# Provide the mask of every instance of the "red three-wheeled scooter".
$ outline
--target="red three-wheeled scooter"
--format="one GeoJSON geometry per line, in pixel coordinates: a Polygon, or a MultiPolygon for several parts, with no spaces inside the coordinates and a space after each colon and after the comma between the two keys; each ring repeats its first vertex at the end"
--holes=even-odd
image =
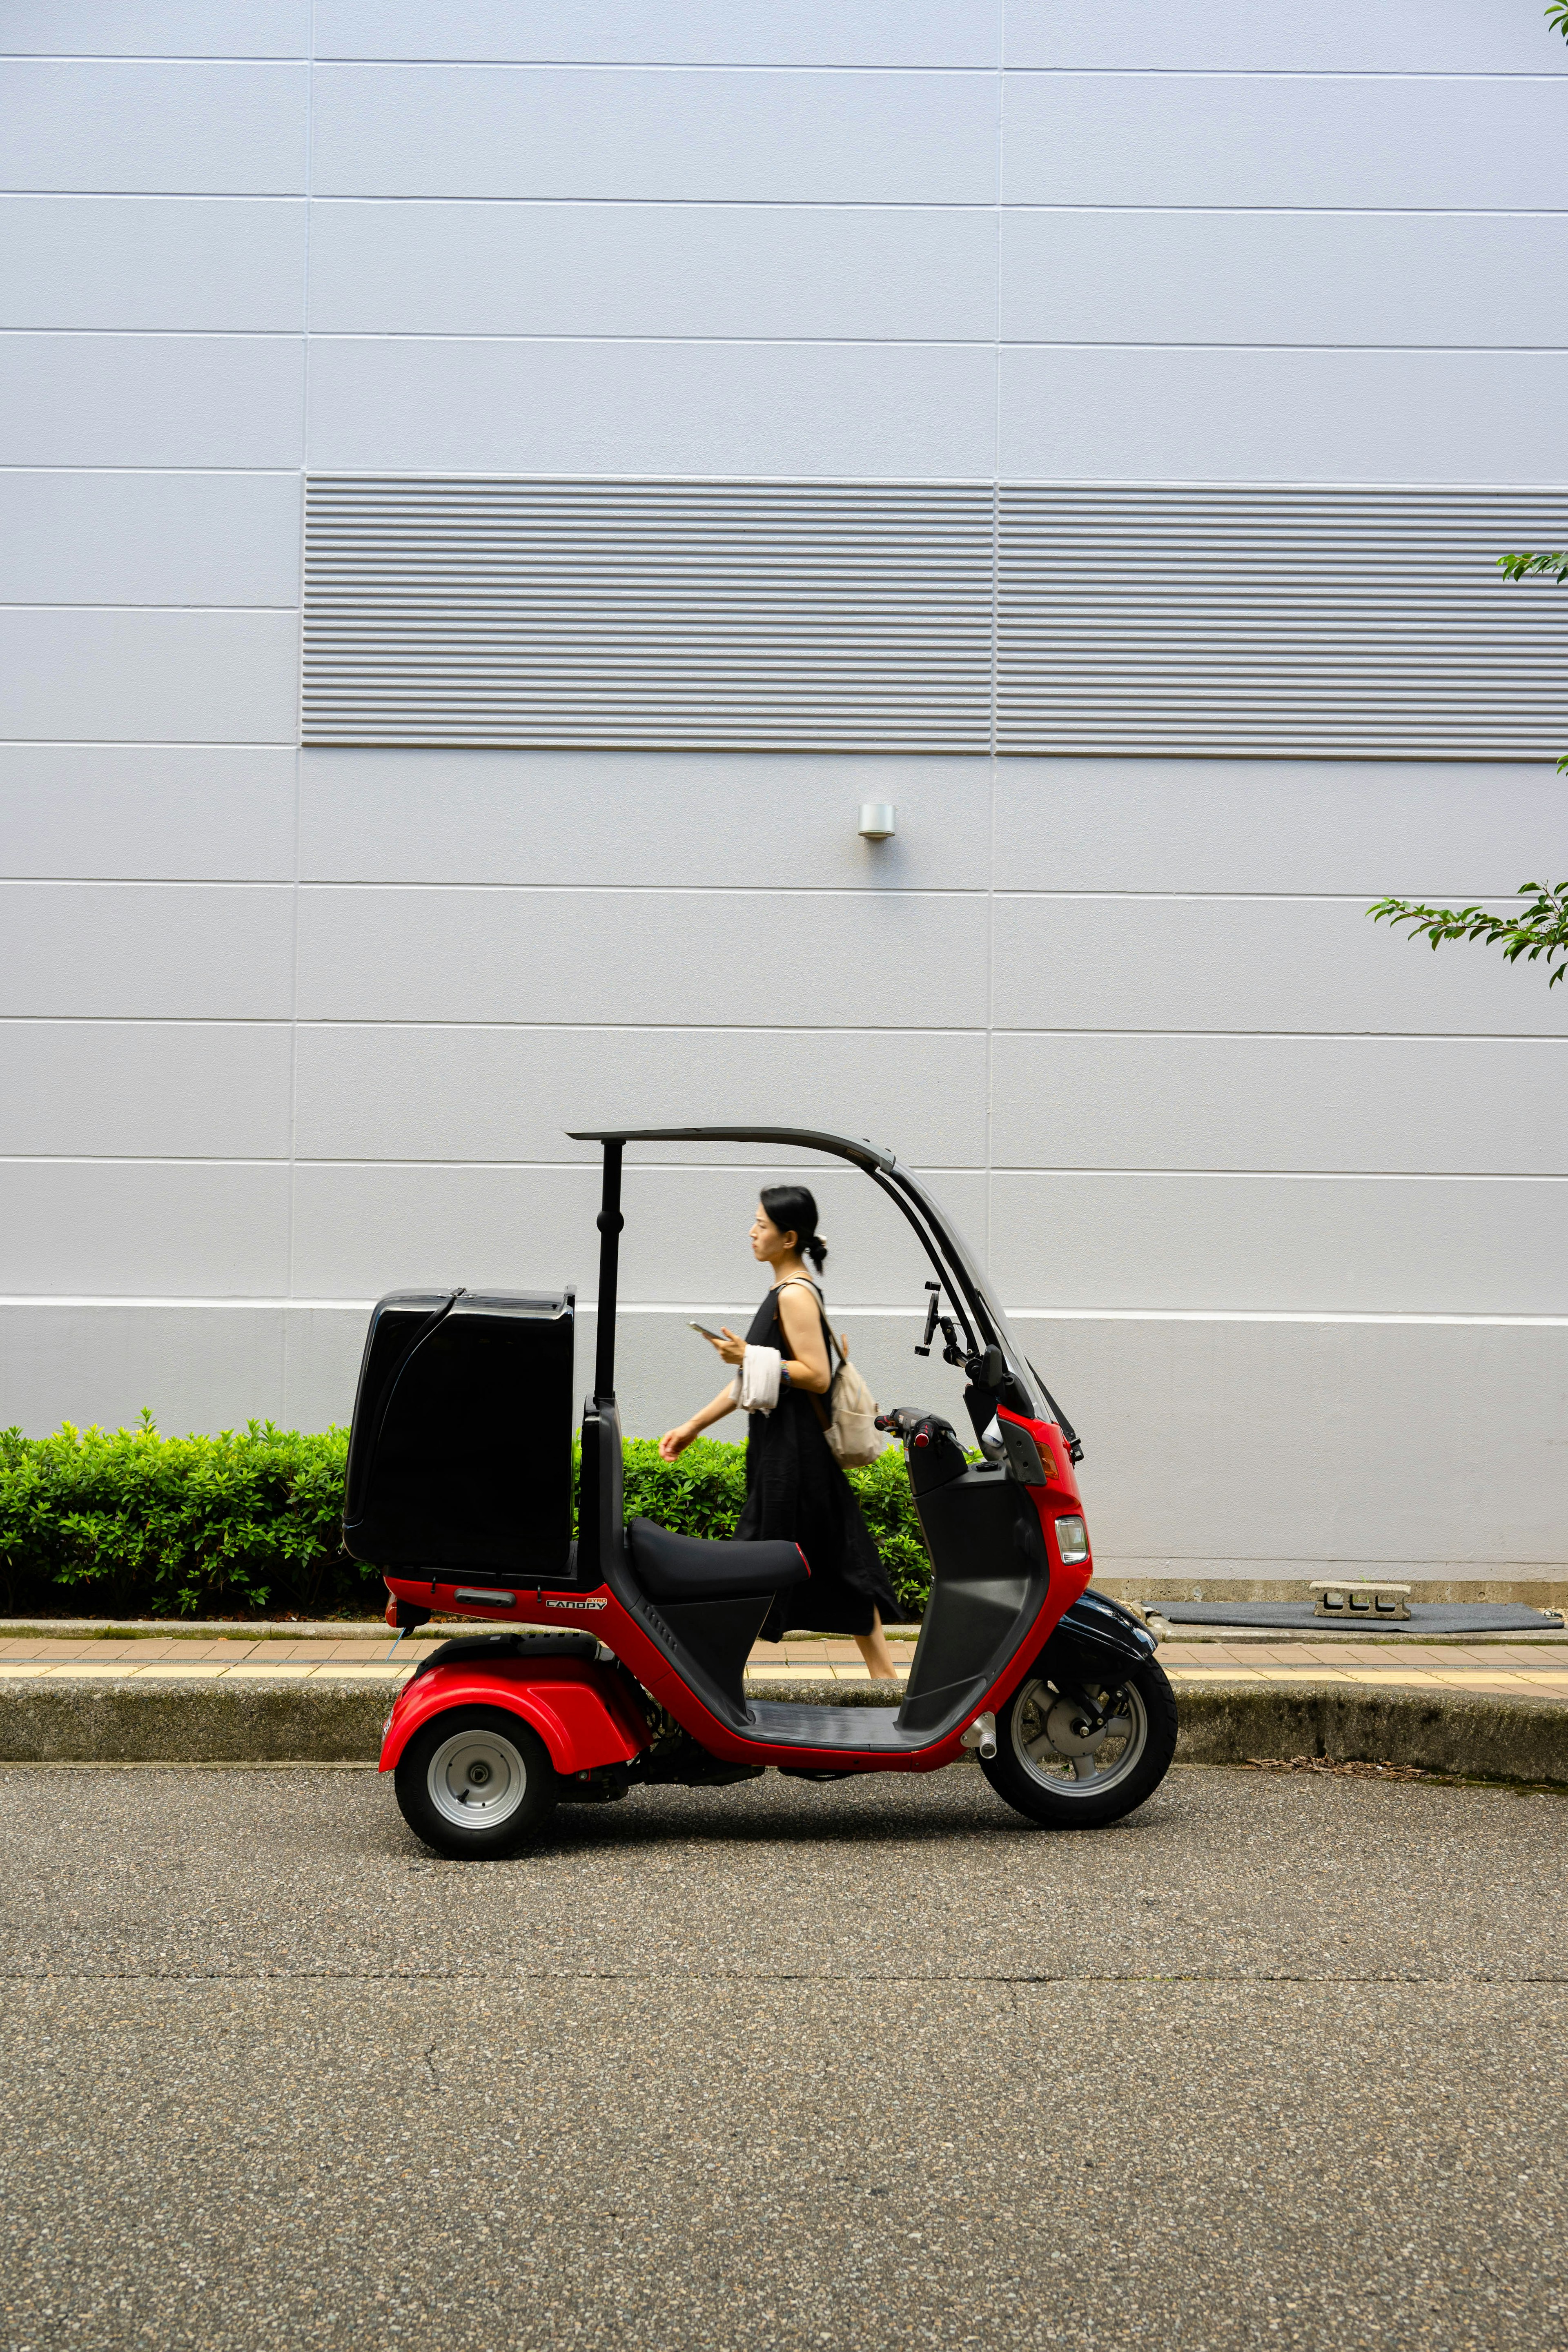
{"type": "Polygon", "coordinates": [[[592,1133],[604,1152],[595,1388],[583,1411],[575,1536],[573,1539],[574,1294],[395,1292],[373,1310],[353,1419],[343,1523],[347,1550],[386,1575],[389,1622],[411,1629],[437,1613],[489,1621],[492,1631],[447,1641],[416,1672],[393,1707],[381,1755],[405,1819],[423,1843],[451,1857],[501,1856],[531,1840],[559,1801],[608,1801],[641,1783],[727,1784],[773,1768],[804,1780],[942,1768],[973,1749],[995,1791],[1037,1824],[1063,1828],[1102,1826],[1140,1805],[1168,1770],[1177,1733],[1173,1697],[1139,1612],[1089,1591],[1090,1550],[1073,1467],[1082,1452],[1071,1426],[1020,1350],[983,1274],[925,1188],[886,1150],[829,1134],[787,1129],[704,1128],[592,1133]],[[923,1345],[964,1371],[969,1447],[937,1412],[899,1407],[879,1423],[901,1441],[932,1572],[929,1602],[901,1705],[832,1707],[749,1699],[744,1665],[775,1594],[798,1591],[801,1622],[810,1624],[809,1563],[790,1541],[698,1540],[623,1515],[621,1431],[614,1381],[621,1172],[627,1143],[766,1143],[837,1155],[862,1170],[907,1218],[931,1265],[923,1345]]]}

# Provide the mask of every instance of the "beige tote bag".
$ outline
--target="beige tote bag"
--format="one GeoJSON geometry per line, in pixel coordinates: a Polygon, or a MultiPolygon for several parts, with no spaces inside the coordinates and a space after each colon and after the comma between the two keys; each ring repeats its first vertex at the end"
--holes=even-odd
{"type": "Polygon", "coordinates": [[[841,1467],[863,1466],[878,1459],[885,1449],[884,1436],[874,1428],[878,1406],[867,1383],[849,1360],[846,1339],[835,1339],[828,1325],[820,1291],[807,1280],[817,1300],[831,1369],[836,1352],[839,1360],[832,1377],[826,1400],[814,1399],[827,1444],[841,1467]]]}
{"type": "Polygon", "coordinates": [[[832,1417],[825,1432],[827,1444],[841,1467],[862,1466],[878,1459],[884,1449],[886,1439],[875,1428],[877,1404],[866,1381],[848,1360],[845,1340],[838,1340],[839,1364],[830,1390],[832,1417]]]}

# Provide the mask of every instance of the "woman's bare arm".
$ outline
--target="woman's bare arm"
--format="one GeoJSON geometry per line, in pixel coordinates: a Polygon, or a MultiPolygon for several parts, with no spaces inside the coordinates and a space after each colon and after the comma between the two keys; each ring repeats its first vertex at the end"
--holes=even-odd
{"type": "Polygon", "coordinates": [[[736,1408],[731,1386],[727,1386],[684,1424],[665,1433],[659,1440],[659,1451],[663,1460],[673,1461],[701,1433],[736,1408]]]}
{"type": "MultiPolygon", "coordinates": [[[[778,1303],[782,1334],[790,1352],[784,1357],[783,1368],[792,1385],[814,1393],[826,1393],[831,1383],[831,1369],[815,1295],[800,1285],[789,1285],[778,1291],[778,1303]]],[[[725,1388],[685,1423],[666,1433],[658,1442],[661,1458],[672,1462],[703,1432],[735,1408],[731,1387],[725,1388]]],[[[745,1353],[746,1342],[723,1326],[721,1338],[711,1341],[723,1361],[739,1365],[745,1353]]]]}
{"type": "Polygon", "coordinates": [[[798,1282],[780,1288],[777,1295],[780,1323],[790,1351],[784,1364],[792,1386],[824,1394],[831,1384],[831,1370],[816,1295],[798,1282]]]}

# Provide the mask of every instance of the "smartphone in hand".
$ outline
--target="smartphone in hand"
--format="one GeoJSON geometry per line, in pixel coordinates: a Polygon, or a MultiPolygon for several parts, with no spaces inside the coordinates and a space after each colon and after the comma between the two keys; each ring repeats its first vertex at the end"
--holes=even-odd
{"type": "Polygon", "coordinates": [[[722,1334],[710,1329],[699,1322],[689,1320],[689,1328],[715,1343],[721,1343],[722,1334]]]}

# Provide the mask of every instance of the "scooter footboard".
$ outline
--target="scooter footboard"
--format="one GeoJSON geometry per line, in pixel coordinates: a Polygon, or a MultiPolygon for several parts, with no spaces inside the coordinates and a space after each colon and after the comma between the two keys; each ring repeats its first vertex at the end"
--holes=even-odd
{"type": "Polygon", "coordinates": [[[430,1667],[405,1688],[387,1720],[379,1769],[393,1771],[409,1741],[433,1717],[459,1708],[483,1706],[514,1713],[539,1734],[556,1772],[563,1777],[634,1760],[651,1742],[647,1723],[616,1668],[574,1662],[555,1664],[521,1661],[511,1669],[502,1663],[472,1668],[460,1663],[430,1667]]]}

